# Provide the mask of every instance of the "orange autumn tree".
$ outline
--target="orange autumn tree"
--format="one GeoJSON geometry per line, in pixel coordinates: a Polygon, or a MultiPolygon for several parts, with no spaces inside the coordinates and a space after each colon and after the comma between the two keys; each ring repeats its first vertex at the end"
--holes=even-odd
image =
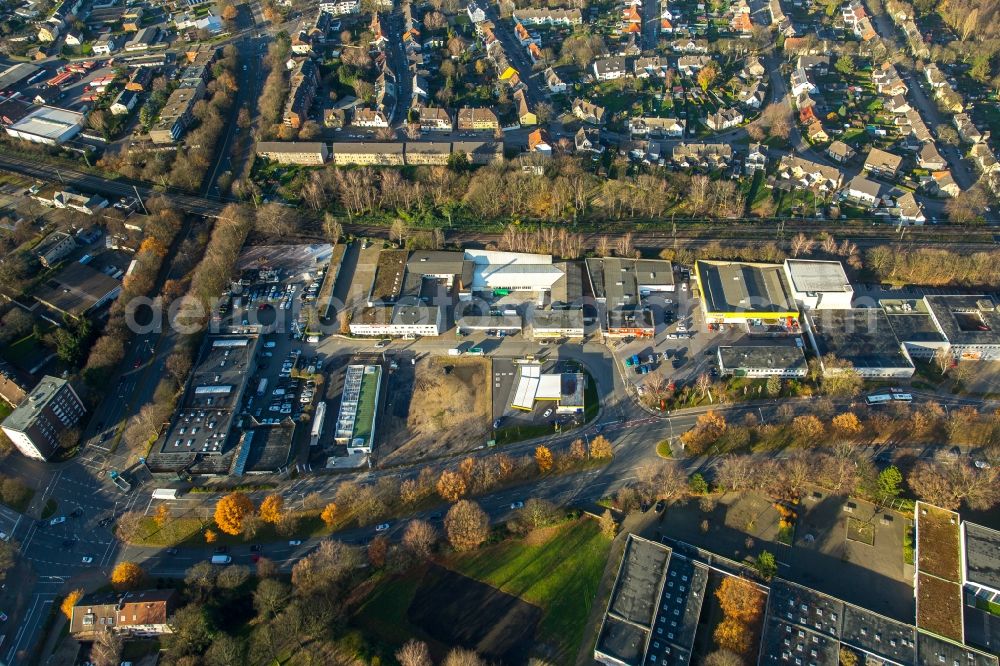
{"type": "Polygon", "coordinates": [[[222,531],[231,535],[237,535],[242,532],[245,518],[254,512],[253,503],[247,495],[241,492],[233,492],[221,498],[216,505],[215,514],[215,522],[222,531]]]}
{"type": "Polygon", "coordinates": [[[132,590],[142,586],[146,576],[144,570],[138,565],[132,562],[120,562],[113,570],[111,576],[110,581],[115,590],[120,591],[132,590]]]}
{"type": "Polygon", "coordinates": [[[440,496],[447,501],[451,502],[455,502],[465,495],[467,489],[465,481],[459,473],[447,470],[444,470],[440,476],[436,487],[440,496]]]}
{"type": "Polygon", "coordinates": [[[337,515],[338,511],[336,503],[331,502],[326,505],[322,511],[320,517],[327,526],[333,526],[337,519],[337,515]]]}
{"type": "Polygon", "coordinates": [[[713,636],[718,648],[728,650],[740,655],[748,655],[752,646],[755,627],[763,614],[764,596],[749,580],[728,575],[715,592],[725,619],[717,626],[713,636]]]}
{"type": "Polygon", "coordinates": [[[75,589],[70,592],[67,595],[63,600],[60,606],[61,611],[70,621],[72,618],[72,614],[73,608],[83,596],[83,589],[75,589]]]}
{"type": "Polygon", "coordinates": [[[270,494],[263,499],[259,511],[259,516],[264,523],[277,524],[283,517],[284,501],[282,496],[278,494],[270,494]]]}
{"type": "Polygon", "coordinates": [[[536,449],[535,456],[538,469],[541,474],[545,474],[551,470],[553,465],[553,456],[550,450],[544,446],[538,446],[536,449]]]}

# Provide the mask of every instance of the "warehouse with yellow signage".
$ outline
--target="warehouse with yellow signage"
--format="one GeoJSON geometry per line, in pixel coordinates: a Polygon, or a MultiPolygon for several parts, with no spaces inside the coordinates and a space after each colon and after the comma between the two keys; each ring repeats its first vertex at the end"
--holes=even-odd
{"type": "Polygon", "coordinates": [[[744,324],[759,331],[800,333],[799,312],[782,266],[775,264],[700,260],[695,263],[696,280],[701,293],[701,305],[707,324],[744,324]]]}

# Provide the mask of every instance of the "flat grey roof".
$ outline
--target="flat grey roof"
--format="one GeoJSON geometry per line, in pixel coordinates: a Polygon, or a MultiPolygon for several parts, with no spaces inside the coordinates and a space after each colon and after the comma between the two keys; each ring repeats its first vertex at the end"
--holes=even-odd
{"type": "Polygon", "coordinates": [[[997,666],[997,658],[968,646],[937,638],[918,630],[912,625],[897,621],[798,584],[777,578],[771,581],[766,619],[762,634],[758,665],[786,663],[801,657],[803,664],[822,666],[838,666],[841,644],[871,656],[878,662],[925,666],[997,666]]]}
{"type": "Polygon", "coordinates": [[[629,534],[595,650],[626,664],[638,666],[642,662],[657,610],[657,605],[665,580],[672,549],[657,543],[629,534]]]}
{"type": "Polygon", "coordinates": [[[518,315],[497,315],[488,314],[484,315],[468,315],[460,317],[455,322],[457,328],[479,329],[483,330],[490,329],[515,330],[520,331],[522,328],[522,318],[518,315]]]}
{"type": "Polygon", "coordinates": [[[28,395],[24,401],[3,420],[3,425],[13,430],[22,431],[26,430],[33,420],[68,382],[58,377],[46,375],[28,395]]]}
{"type": "Polygon", "coordinates": [[[531,324],[533,328],[542,330],[549,329],[564,329],[577,328],[582,329],[584,326],[584,315],[582,309],[562,309],[558,310],[531,310],[531,324]]]}
{"type": "Polygon", "coordinates": [[[780,265],[732,262],[698,261],[696,267],[703,299],[708,312],[729,313],[785,313],[798,311],[780,265]]]}
{"type": "Polygon", "coordinates": [[[998,662],[997,656],[985,653],[975,649],[934,636],[923,631],[917,631],[917,666],[953,666],[957,663],[961,666],[997,666],[998,662]]]}
{"type": "Polygon", "coordinates": [[[803,350],[796,345],[733,345],[733,346],[719,346],[719,356],[721,360],[723,370],[748,369],[771,369],[792,370],[805,369],[807,364],[803,350]]]}
{"type": "Polygon", "coordinates": [[[673,552],[668,566],[666,582],[660,601],[658,616],[646,653],[646,662],[652,662],[652,656],[656,657],[655,663],[661,665],[687,666],[690,660],[708,580],[708,568],[703,564],[673,552]]]}
{"type": "Polygon", "coordinates": [[[800,292],[852,293],[853,289],[851,286],[841,263],[837,261],[821,261],[788,259],[785,263],[794,290],[800,292]]]}
{"type": "Polygon", "coordinates": [[[889,322],[897,338],[902,342],[918,343],[923,342],[932,342],[941,343],[947,340],[937,325],[927,306],[926,302],[922,299],[880,299],[879,304],[885,312],[889,322]]]}
{"type": "Polygon", "coordinates": [[[878,308],[858,308],[842,310],[822,310],[807,312],[807,317],[821,357],[831,353],[838,359],[848,361],[857,369],[874,368],[913,368],[913,363],[904,353],[884,311],[878,308]]]}
{"type": "Polygon", "coordinates": [[[1000,345],[1000,316],[993,301],[988,296],[974,295],[930,295],[925,297],[928,306],[935,319],[948,341],[954,345],[1000,345]]]}
{"type": "Polygon", "coordinates": [[[415,275],[464,275],[466,260],[463,252],[416,250],[410,255],[406,263],[406,270],[415,275]]]}
{"type": "Polygon", "coordinates": [[[229,436],[245,385],[253,373],[258,338],[254,336],[216,336],[207,340],[198,363],[192,372],[183,397],[171,423],[159,446],[159,453],[166,456],[194,454],[217,456],[229,450],[229,436]]]}
{"type": "Polygon", "coordinates": [[[121,282],[85,264],[73,262],[54,276],[44,281],[34,295],[36,299],[60,311],[79,316],[84,314],[99,301],[121,287],[121,282]]]}
{"type": "Polygon", "coordinates": [[[673,274],[671,262],[661,260],[639,260],[624,258],[607,257],[586,259],[586,266],[596,299],[605,299],[608,310],[636,308],[640,303],[640,293],[643,286],[661,287],[673,284],[673,274]]]}
{"type": "Polygon", "coordinates": [[[989,528],[964,521],[965,542],[966,579],[1000,592],[1000,532],[989,528]]]}
{"type": "Polygon", "coordinates": [[[708,580],[708,568],[704,564],[676,554],[668,547],[630,534],[594,652],[631,666],[649,663],[685,666],[689,663],[708,580]]]}

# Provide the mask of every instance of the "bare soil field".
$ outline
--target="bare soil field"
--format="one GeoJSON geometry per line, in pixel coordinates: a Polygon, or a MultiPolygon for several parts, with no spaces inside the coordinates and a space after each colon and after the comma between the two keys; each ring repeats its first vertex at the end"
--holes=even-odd
{"type": "Polygon", "coordinates": [[[484,358],[423,357],[413,366],[403,363],[390,377],[385,437],[380,451],[383,463],[403,463],[469,451],[484,445],[489,437],[492,399],[489,360],[484,358]]]}

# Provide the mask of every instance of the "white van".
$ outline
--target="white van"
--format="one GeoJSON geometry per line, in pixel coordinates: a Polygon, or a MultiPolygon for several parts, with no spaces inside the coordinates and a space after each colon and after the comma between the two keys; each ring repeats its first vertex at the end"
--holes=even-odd
{"type": "Polygon", "coordinates": [[[230,564],[232,560],[231,556],[224,554],[217,555],[213,555],[211,559],[211,563],[217,565],[223,565],[230,564]]]}

